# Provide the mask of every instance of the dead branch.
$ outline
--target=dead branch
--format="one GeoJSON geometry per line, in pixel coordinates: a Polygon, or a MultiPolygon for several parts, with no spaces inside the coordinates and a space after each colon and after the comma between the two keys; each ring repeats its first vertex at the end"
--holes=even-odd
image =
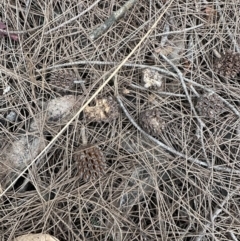
{"type": "Polygon", "coordinates": [[[137,0],[130,0],[124,4],[120,9],[113,13],[112,14],[106,21],[97,28],[94,30],[92,32],[89,36],[92,41],[97,39],[98,38],[108,30],[114,23],[118,21],[125,15],[127,11],[133,7],[137,2],[137,0]]]}

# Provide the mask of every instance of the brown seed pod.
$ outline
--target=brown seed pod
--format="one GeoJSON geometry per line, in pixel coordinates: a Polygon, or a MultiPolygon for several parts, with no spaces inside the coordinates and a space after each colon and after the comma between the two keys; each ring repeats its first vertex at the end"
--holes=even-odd
{"type": "Polygon", "coordinates": [[[212,119],[217,117],[218,116],[225,110],[225,106],[224,104],[219,97],[215,94],[210,94],[212,95],[204,94],[206,95],[202,95],[198,100],[196,106],[196,108],[200,116],[212,119]]]}
{"type": "Polygon", "coordinates": [[[118,117],[120,113],[119,108],[119,106],[116,100],[114,100],[110,95],[109,97],[105,97],[96,99],[95,102],[95,106],[87,106],[84,111],[84,115],[85,115],[87,121],[94,122],[108,122],[112,121],[118,117]]]}
{"type": "Polygon", "coordinates": [[[224,77],[229,78],[235,78],[238,73],[240,73],[240,53],[234,53],[229,51],[225,54],[218,60],[216,62],[214,65],[214,70],[215,68],[216,73],[224,77]]]}
{"type": "Polygon", "coordinates": [[[74,81],[77,80],[77,77],[73,71],[65,69],[61,69],[56,71],[51,74],[49,83],[52,89],[55,90],[55,91],[63,94],[69,92],[67,91],[73,90],[75,85],[74,81]]]}
{"type": "Polygon", "coordinates": [[[74,161],[77,163],[80,177],[81,178],[85,181],[87,181],[95,179],[102,175],[104,173],[106,165],[106,161],[104,156],[101,150],[98,146],[92,145],[87,145],[85,146],[80,148],[73,156],[74,161]]]}
{"type": "Polygon", "coordinates": [[[142,112],[140,115],[140,126],[149,134],[156,137],[160,136],[165,127],[166,123],[164,119],[161,116],[161,112],[159,108],[154,108],[142,112]]]}

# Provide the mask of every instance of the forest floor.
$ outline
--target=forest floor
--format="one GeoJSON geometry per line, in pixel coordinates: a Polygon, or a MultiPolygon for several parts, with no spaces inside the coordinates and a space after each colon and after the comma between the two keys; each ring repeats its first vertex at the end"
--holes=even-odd
{"type": "Polygon", "coordinates": [[[185,0],[166,1],[124,0],[103,0],[27,1],[3,0],[0,4],[0,178],[0,241],[9,241],[26,234],[48,234],[61,241],[95,241],[106,240],[110,241],[195,240],[240,240],[240,197],[239,193],[240,155],[240,11],[240,2],[235,0],[224,1],[216,0],[191,1],[185,0]]]}

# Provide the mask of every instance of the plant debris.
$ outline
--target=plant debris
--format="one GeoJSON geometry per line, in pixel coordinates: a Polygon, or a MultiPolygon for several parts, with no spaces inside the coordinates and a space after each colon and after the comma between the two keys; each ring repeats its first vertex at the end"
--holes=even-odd
{"type": "Polygon", "coordinates": [[[84,114],[87,121],[92,122],[109,122],[114,120],[119,117],[120,113],[119,108],[117,101],[113,99],[114,98],[110,96],[108,97],[97,98],[95,101],[95,106],[87,106],[84,111],[84,114]]]}
{"type": "Polygon", "coordinates": [[[23,134],[19,136],[19,139],[15,141],[6,148],[0,155],[0,175],[1,185],[4,189],[16,178],[17,174],[26,168],[28,164],[30,164],[44,148],[46,143],[45,142],[43,138],[44,137],[23,134]]]}
{"type": "Polygon", "coordinates": [[[240,140],[239,128],[240,110],[239,47],[240,25],[235,23],[239,18],[237,0],[221,1],[193,1],[187,0],[163,1],[125,0],[111,1],[107,0],[65,1],[49,1],[2,1],[10,4],[1,4],[0,41],[1,45],[0,102],[0,241],[9,241],[26,234],[49,234],[59,240],[79,241],[122,240],[144,241],[161,240],[240,240],[239,212],[240,140]]]}
{"type": "Polygon", "coordinates": [[[106,165],[106,161],[104,156],[100,148],[95,145],[87,145],[79,148],[73,156],[74,161],[77,163],[78,167],[79,176],[86,182],[90,180],[93,180],[101,176],[105,171],[106,165]]]}
{"type": "Polygon", "coordinates": [[[62,93],[64,94],[74,89],[75,85],[74,81],[78,79],[77,78],[76,74],[73,71],[69,70],[61,69],[56,71],[55,71],[51,74],[49,84],[51,85],[52,89],[60,93],[62,93]]]}
{"type": "Polygon", "coordinates": [[[150,69],[146,68],[148,69],[143,70],[143,77],[144,87],[146,88],[159,89],[157,90],[161,89],[163,82],[162,84],[162,80],[163,76],[159,73],[158,72],[158,71],[150,69]]]}
{"type": "Polygon", "coordinates": [[[58,121],[63,122],[68,120],[73,116],[74,112],[73,110],[77,108],[80,104],[75,96],[71,95],[67,95],[65,96],[56,98],[51,100],[47,103],[46,102],[47,121],[54,122],[58,121]]]}
{"type": "Polygon", "coordinates": [[[163,119],[161,115],[161,110],[158,108],[155,108],[151,109],[141,112],[139,119],[140,123],[140,126],[149,134],[157,137],[161,135],[163,130],[164,130],[166,123],[163,119]]]}
{"type": "Polygon", "coordinates": [[[226,78],[235,78],[238,73],[240,73],[240,53],[234,53],[230,51],[227,51],[221,58],[217,60],[214,66],[215,68],[216,73],[226,78]]]}
{"type": "Polygon", "coordinates": [[[200,116],[203,117],[211,119],[217,118],[218,116],[226,110],[224,103],[221,100],[216,94],[210,94],[212,95],[206,94],[203,95],[199,97],[196,105],[196,109],[198,110],[200,116]]]}

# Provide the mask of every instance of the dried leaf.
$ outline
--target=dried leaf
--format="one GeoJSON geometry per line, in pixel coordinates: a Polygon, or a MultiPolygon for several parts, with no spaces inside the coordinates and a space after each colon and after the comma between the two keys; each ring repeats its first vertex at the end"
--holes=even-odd
{"type": "Polygon", "coordinates": [[[207,15],[211,15],[215,13],[216,12],[212,7],[208,7],[208,5],[205,9],[205,11],[207,15]]]}
{"type": "Polygon", "coordinates": [[[208,17],[212,17],[216,14],[216,10],[211,7],[208,7],[208,5],[205,9],[205,13],[206,13],[208,17]]]}

